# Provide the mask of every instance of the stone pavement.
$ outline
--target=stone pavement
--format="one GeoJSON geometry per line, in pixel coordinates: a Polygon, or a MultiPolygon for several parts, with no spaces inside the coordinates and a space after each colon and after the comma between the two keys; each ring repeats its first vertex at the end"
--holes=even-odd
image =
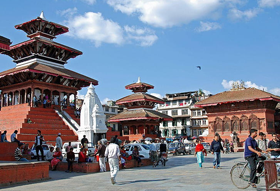
{"type": "MultiPolygon", "coordinates": [[[[8,187],[2,187],[1,189],[9,191],[16,190],[20,191],[25,190],[35,191],[42,190],[50,191],[71,190],[88,191],[92,190],[101,191],[105,190],[111,191],[115,191],[119,190],[124,191],[170,191],[193,190],[197,191],[202,190],[212,191],[223,190],[229,191],[238,190],[231,182],[229,173],[232,166],[237,162],[244,161],[243,157],[243,153],[234,153],[232,154],[222,154],[222,160],[221,165],[222,169],[212,169],[212,163],[213,157],[210,153],[205,159],[205,162],[202,169],[199,168],[196,159],[193,155],[170,157],[165,167],[160,165],[155,168],[151,166],[129,169],[127,169],[120,171],[117,177],[117,184],[113,185],[110,182],[110,176],[109,172],[88,174],[78,173],[70,173],[50,171],[50,175],[51,179],[47,181],[16,184],[8,187]]],[[[264,178],[258,186],[258,190],[265,190],[264,178]]],[[[246,190],[256,190],[250,187],[246,190]]]]}

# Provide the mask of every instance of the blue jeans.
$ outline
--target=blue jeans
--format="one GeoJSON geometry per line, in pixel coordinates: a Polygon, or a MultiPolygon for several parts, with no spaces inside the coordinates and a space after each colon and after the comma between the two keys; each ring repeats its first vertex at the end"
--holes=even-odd
{"type": "Polygon", "coordinates": [[[217,167],[220,167],[220,163],[221,153],[219,152],[214,152],[214,155],[213,166],[216,166],[217,164],[217,167]]]}
{"type": "Polygon", "coordinates": [[[25,158],[20,158],[19,161],[30,162],[25,158]]]}

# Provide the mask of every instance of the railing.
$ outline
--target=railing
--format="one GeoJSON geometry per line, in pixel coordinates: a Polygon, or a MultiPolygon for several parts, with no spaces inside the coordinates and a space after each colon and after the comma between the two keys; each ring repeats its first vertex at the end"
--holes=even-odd
{"type": "Polygon", "coordinates": [[[72,118],[68,113],[64,111],[60,111],[57,109],[55,109],[55,111],[69,127],[77,133],[78,130],[80,126],[76,123],[76,121],[72,119],[72,118]]]}

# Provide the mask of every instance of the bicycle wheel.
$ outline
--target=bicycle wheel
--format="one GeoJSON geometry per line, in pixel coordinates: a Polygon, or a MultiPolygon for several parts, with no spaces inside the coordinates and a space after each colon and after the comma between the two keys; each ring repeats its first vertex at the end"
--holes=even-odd
{"type": "Polygon", "coordinates": [[[243,164],[237,163],[239,164],[234,165],[231,170],[230,173],[232,183],[238,188],[241,189],[245,189],[249,187],[250,174],[250,170],[248,166],[247,166],[245,170],[244,169],[244,162],[243,164]],[[244,173],[242,175],[243,169],[244,171],[244,173]]]}

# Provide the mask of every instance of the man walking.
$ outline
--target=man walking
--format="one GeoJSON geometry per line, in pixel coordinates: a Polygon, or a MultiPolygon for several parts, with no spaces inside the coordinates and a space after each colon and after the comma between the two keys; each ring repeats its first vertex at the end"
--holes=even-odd
{"type": "Polygon", "coordinates": [[[60,149],[61,152],[62,148],[62,142],[61,133],[58,133],[58,135],[56,139],[56,147],[60,149]]]}
{"type": "MultiPolygon", "coordinates": [[[[277,138],[277,136],[274,132],[272,135],[272,140],[268,143],[268,147],[267,151],[270,151],[271,153],[271,158],[280,158],[280,142],[277,138]]],[[[280,174],[280,170],[279,165],[277,165],[278,173],[279,176],[280,174]]]]}
{"type": "Polygon", "coordinates": [[[156,146],[153,140],[152,139],[150,146],[150,152],[151,160],[154,166],[156,166],[158,160],[157,157],[157,151],[156,146]]]}
{"type": "Polygon", "coordinates": [[[110,141],[110,143],[106,148],[105,152],[105,156],[108,157],[110,169],[111,176],[111,180],[112,184],[115,184],[116,182],[116,176],[119,170],[119,162],[121,161],[120,156],[120,150],[118,145],[116,144],[115,143],[115,137],[112,137],[110,141]]]}
{"type": "Polygon", "coordinates": [[[217,165],[217,169],[220,169],[220,165],[221,153],[220,154],[221,150],[224,154],[224,152],[223,148],[221,144],[220,137],[218,134],[215,134],[214,140],[212,142],[210,148],[211,153],[214,154],[213,167],[215,169],[217,165]]]}
{"type": "Polygon", "coordinates": [[[42,162],[44,159],[44,154],[42,146],[42,144],[44,140],[43,135],[42,137],[41,132],[39,129],[37,132],[37,136],[35,138],[35,145],[36,149],[37,159],[39,162],[39,150],[41,153],[42,162]]]}
{"type": "Polygon", "coordinates": [[[106,148],[101,142],[102,141],[98,141],[98,149],[97,154],[99,154],[99,160],[100,172],[106,172],[105,156],[105,152],[106,148]]]}
{"type": "Polygon", "coordinates": [[[250,136],[246,139],[245,143],[244,156],[245,158],[249,163],[251,171],[250,174],[250,180],[249,184],[254,188],[257,188],[256,184],[257,182],[256,173],[257,171],[258,157],[262,157],[261,152],[263,152],[258,146],[256,141],[255,139],[257,136],[257,130],[255,129],[251,129],[250,132],[250,136]]]}

